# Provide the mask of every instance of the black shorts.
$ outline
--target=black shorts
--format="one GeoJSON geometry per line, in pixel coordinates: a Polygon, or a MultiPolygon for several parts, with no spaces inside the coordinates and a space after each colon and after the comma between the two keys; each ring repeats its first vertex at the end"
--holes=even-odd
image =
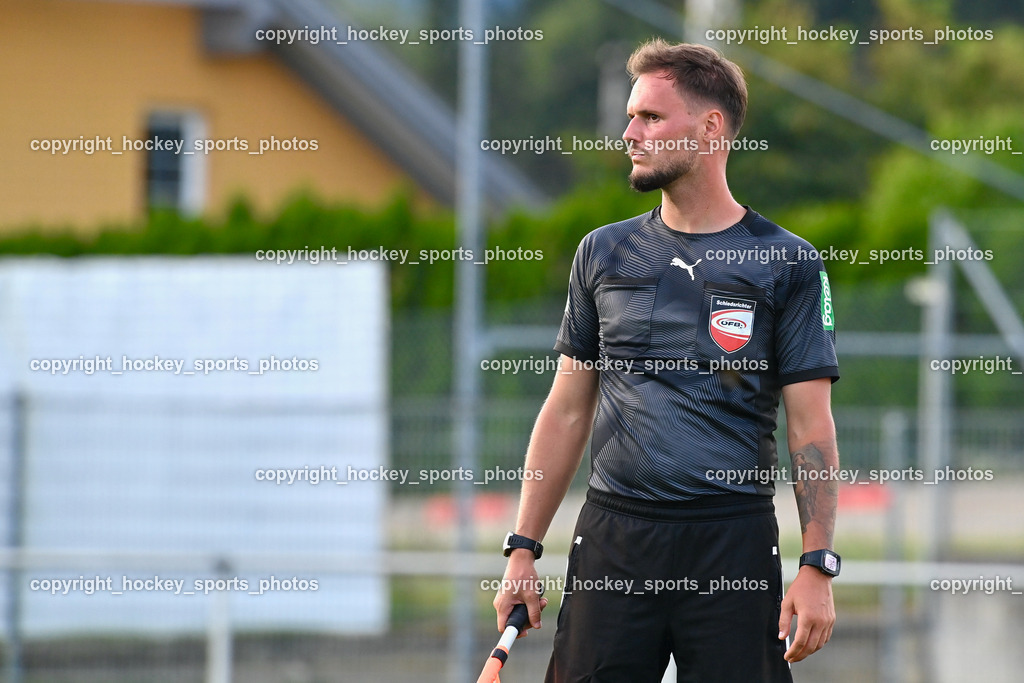
{"type": "Polygon", "coordinates": [[[670,654],[675,658],[680,683],[792,682],[789,665],[783,657],[788,645],[777,638],[783,590],[777,523],[772,498],[732,493],[689,504],[659,504],[590,491],[578,521],[569,557],[553,652],[546,676],[547,683],[661,683],[670,654]]]}

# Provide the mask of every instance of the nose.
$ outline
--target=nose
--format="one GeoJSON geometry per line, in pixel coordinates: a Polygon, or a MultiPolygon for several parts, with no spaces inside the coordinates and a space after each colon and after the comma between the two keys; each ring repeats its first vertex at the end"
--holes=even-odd
{"type": "Polygon", "coordinates": [[[622,135],[622,139],[631,144],[634,145],[638,143],[640,139],[637,133],[637,127],[639,126],[638,117],[633,117],[629,122],[622,135]]]}

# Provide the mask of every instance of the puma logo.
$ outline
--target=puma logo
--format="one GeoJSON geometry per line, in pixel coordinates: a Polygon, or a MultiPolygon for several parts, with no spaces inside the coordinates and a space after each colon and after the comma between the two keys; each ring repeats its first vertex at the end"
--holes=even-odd
{"type": "Polygon", "coordinates": [[[679,258],[675,256],[672,260],[670,265],[674,265],[686,270],[689,274],[691,278],[691,281],[695,280],[693,269],[695,266],[702,262],[702,259],[698,259],[694,264],[688,265],[679,258]]]}

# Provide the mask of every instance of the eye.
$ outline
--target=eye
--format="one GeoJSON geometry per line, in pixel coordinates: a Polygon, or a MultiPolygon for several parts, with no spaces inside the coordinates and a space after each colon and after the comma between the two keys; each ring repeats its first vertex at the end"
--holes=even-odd
{"type": "Polygon", "coordinates": [[[652,113],[648,115],[648,120],[653,122],[656,121],[660,120],[660,119],[659,115],[652,113]]]}

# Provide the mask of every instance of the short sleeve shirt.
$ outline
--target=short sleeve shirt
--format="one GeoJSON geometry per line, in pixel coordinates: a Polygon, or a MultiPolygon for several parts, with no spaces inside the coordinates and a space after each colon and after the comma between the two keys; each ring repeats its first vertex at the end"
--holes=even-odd
{"type": "Polygon", "coordinates": [[[646,500],[685,501],[728,492],[773,496],[778,460],[774,435],[782,386],[818,378],[839,379],[831,294],[823,263],[810,244],[749,209],[739,223],[719,232],[695,234],[673,231],[661,220],[659,207],[646,214],[596,229],[583,239],[572,263],[567,304],[555,348],[581,366],[600,369],[600,398],[592,435],[590,485],[597,490],[646,500]]]}

